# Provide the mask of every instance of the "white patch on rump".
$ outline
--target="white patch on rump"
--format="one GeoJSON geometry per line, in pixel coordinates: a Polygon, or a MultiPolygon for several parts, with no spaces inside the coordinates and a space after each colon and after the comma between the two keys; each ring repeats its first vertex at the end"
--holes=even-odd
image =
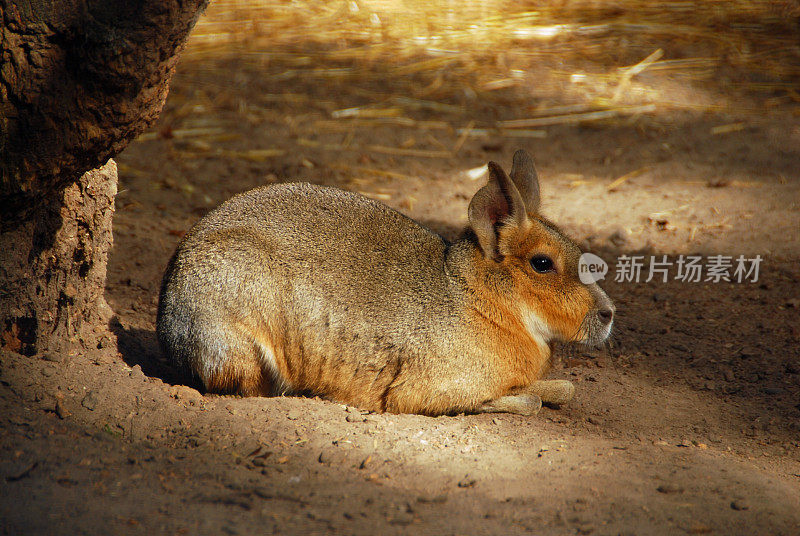
{"type": "Polygon", "coordinates": [[[272,380],[272,390],[274,395],[283,395],[291,393],[293,390],[287,379],[282,376],[278,368],[276,358],[273,349],[264,343],[257,341],[256,346],[259,352],[259,358],[262,365],[263,369],[269,373],[272,380]]]}

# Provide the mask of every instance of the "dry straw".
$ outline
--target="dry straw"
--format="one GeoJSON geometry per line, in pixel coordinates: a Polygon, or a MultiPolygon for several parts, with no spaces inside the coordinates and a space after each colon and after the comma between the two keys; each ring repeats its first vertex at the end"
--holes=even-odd
{"type": "MultiPolygon", "coordinates": [[[[285,92],[262,94],[247,110],[267,118],[275,105],[325,110],[326,118],[314,117],[311,124],[318,132],[341,132],[347,137],[344,143],[324,143],[302,133],[298,145],[336,151],[370,151],[398,157],[449,158],[459,153],[468,139],[502,137],[541,138],[554,126],[621,122],[675,108],[713,110],[731,106],[727,100],[709,96],[706,100],[675,96],[674,83],[697,84],[712,89],[711,95],[743,95],[760,99],[761,105],[739,105],[738,111],[763,112],[763,106],[788,105],[800,110],[800,28],[800,3],[793,1],[712,0],[700,2],[633,0],[604,1],[420,0],[276,1],[214,0],[198,24],[184,52],[184,69],[207,73],[208,84],[224,85],[229,61],[260,72],[283,85],[285,92]],[[411,143],[397,147],[354,142],[354,131],[390,127],[417,131],[410,140],[428,140],[423,149],[411,143]],[[304,87],[344,88],[353,99],[345,101],[330,90],[322,99],[304,93],[304,87]]],[[[283,154],[279,148],[257,153],[229,153],[230,157],[258,161],[283,154]]],[[[714,128],[717,135],[745,127],[737,125],[714,128]]],[[[201,131],[175,131],[174,137],[189,137],[201,131]]],[[[198,103],[186,103],[188,115],[198,103]]]]}
{"type": "MultiPolygon", "coordinates": [[[[736,67],[760,76],[737,83],[760,88],[795,87],[800,73],[800,5],[797,1],[707,0],[703,2],[634,0],[608,2],[600,0],[532,2],[505,0],[402,0],[292,1],[214,0],[192,35],[187,52],[189,59],[234,53],[273,56],[291,53],[298,69],[316,68],[319,59],[389,64],[397,75],[441,69],[456,65],[474,68],[492,65],[494,72],[491,80],[486,80],[483,88],[486,92],[519,84],[523,78],[514,75],[513,64],[523,60],[547,59],[574,66],[589,62],[606,67],[617,65],[624,68],[605,72],[624,81],[644,72],[672,72],[694,78],[710,77],[722,66],[736,67]]],[[[334,77],[346,75],[346,71],[329,71],[316,73],[334,77]]]]}

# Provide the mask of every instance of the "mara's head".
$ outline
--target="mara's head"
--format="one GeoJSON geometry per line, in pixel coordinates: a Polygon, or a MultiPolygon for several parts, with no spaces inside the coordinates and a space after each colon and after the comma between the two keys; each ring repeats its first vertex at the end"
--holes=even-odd
{"type": "Polygon", "coordinates": [[[526,151],[515,152],[510,178],[498,164],[489,162],[489,183],[475,194],[469,206],[469,221],[484,260],[481,264],[488,284],[492,287],[491,294],[504,301],[505,305],[537,342],[548,343],[555,340],[581,342],[597,346],[610,335],[615,309],[612,302],[596,283],[584,284],[579,277],[579,263],[581,252],[578,246],[552,223],[539,214],[540,191],[538,178],[532,158],[526,151]]]}

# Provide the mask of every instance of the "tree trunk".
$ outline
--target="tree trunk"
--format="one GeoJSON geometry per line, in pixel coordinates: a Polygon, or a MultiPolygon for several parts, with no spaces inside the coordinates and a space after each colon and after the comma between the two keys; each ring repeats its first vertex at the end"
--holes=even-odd
{"type": "Polygon", "coordinates": [[[0,346],[30,355],[47,351],[60,351],[72,343],[94,348],[108,336],[107,325],[111,313],[103,298],[107,255],[111,244],[111,222],[116,184],[116,164],[108,160],[157,119],[166,97],[177,54],[208,0],[26,0],[0,0],[0,213],[0,346]]]}
{"type": "Polygon", "coordinates": [[[1,342],[6,349],[33,356],[39,350],[59,352],[77,343],[85,347],[96,347],[104,344],[111,312],[104,299],[107,257],[112,241],[111,227],[117,183],[116,163],[110,159],[103,167],[86,173],[76,182],[63,189],[52,191],[38,203],[28,219],[13,230],[0,234],[1,263],[0,274],[4,280],[0,304],[0,309],[6,317],[1,342]]]}

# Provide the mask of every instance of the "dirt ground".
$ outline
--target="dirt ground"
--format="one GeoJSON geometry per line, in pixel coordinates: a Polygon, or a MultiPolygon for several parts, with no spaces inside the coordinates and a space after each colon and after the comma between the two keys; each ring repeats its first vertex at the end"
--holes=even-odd
{"type": "Polygon", "coordinates": [[[7,352],[0,354],[0,531],[4,534],[595,534],[599,535],[736,534],[800,535],[800,131],[797,102],[734,98],[722,88],[666,87],[676,100],[727,104],[704,111],[667,108],[610,121],[545,127],[543,135],[463,137],[456,129],[526,116],[538,105],[570,104],[568,91],[534,97],[512,92],[487,104],[469,91],[437,108],[413,89],[429,83],[413,75],[376,76],[361,85],[276,61],[261,63],[231,60],[210,65],[182,65],[160,124],[119,155],[120,182],[106,297],[117,315],[111,328],[119,341],[95,352],[27,358],[7,352]],[[437,417],[367,413],[327,400],[304,398],[243,398],[203,395],[178,376],[160,353],[153,328],[161,273],[182,234],[211,208],[237,192],[275,182],[302,180],[358,191],[389,204],[452,239],[465,223],[467,202],[484,181],[474,170],[495,159],[506,167],[518,147],[535,155],[541,178],[545,213],[611,266],[603,285],[619,309],[611,353],[575,346],[559,346],[553,377],[571,379],[578,389],[573,403],[529,417],[503,414],[437,417]],[[616,282],[617,257],[633,254],[675,260],[686,254],[762,257],[757,282],[697,282],[659,281],[616,282]],[[335,111],[376,104],[376,95],[397,93],[398,86],[420,101],[400,101],[406,122],[391,116],[344,118],[335,111]],[[611,192],[607,186],[622,176],[627,178],[611,192]]]}

